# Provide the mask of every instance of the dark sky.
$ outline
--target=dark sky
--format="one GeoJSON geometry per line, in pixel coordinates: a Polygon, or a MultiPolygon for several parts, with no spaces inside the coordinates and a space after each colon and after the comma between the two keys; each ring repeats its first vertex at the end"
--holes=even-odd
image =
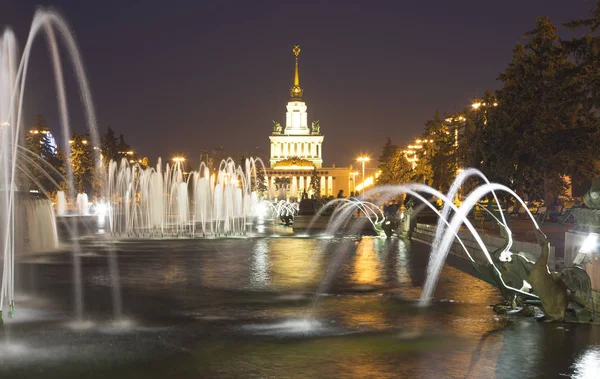
{"type": "MultiPolygon", "coordinates": [[[[324,138],[324,164],[349,165],[360,151],[377,157],[387,135],[398,145],[405,145],[422,131],[424,122],[439,108],[442,113],[460,110],[488,88],[498,88],[497,75],[508,65],[515,42],[522,40],[523,33],[533,28],[536,16],[548,16],[556,23],[585,16],[593,4],[582,0],[564,0],[344,1],[340,0],[304,1],[236,1],[224,0],[154,1],[106,0],[102,1],[58,0],[51,4],[63,14],[75,33],[83,55],[94,97],[101,133],[109,125],[126,137],[139,153],[154,159],[184,152],[189,158],[197,158],[199,149],[222,146],[229,151],[250,151],[258,146],[267,157],[273,118],[285,123],[285,107],[293,77],[293,44],[301,44],[301,82],[308,107],[309,122],[319,118],[324,138]]],[[[25,96],[26,121],[31,122],[38,111],[45,115],[53,131],[59,130],[51,67],[44,41],[40,39],[35,48],[25,96]]],[[[33,14],[39,2],[27,0],[3,0],[0,4],[0,25],[12,25],[23,47],[33,14]]],[[[73,79],[69,72],[70,107],[77,130],[85,130],[73,79]]]]}

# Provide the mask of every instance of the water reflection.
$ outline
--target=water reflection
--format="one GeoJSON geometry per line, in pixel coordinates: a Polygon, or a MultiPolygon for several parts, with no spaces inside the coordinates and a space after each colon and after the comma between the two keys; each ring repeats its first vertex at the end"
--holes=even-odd
{"type": "Polygon", "coordinates": [[[269,282],[269,270],[270,266],[269,257],[269,248],[267,240],[263,239],[258,239],[255,244],[252,251],[250,270],[250,281],[252,285],[261,288],[267,286],[269,282]]]}
{"type": "Polygon", "coordinates": [[[316,240],[306,239],[282,238],[278,238],[268,240],[268,248],[270,252],[271,262],[271,283],[278,289],[292,288],[297,289],[310,289],[317,283],[322,276],[322,267],[326,244],[316,240]]]}
{"type": "Polygon", "coordinates": [[[180,283],[186,282],[187,278],[185,267],[179,261],[174,259],[170,259],[166,266],[163,270],[163,284],[168,286],[180,283]]]}
{"type": "Polygon", "coordinates": [[[402,286],[408,286],[412,285],[412,280],[409,267],[409,263],[408,250],[406,244],[404,240],[398,240],[397,245],[397,250],[396,265],[397,279],[398,283],[402,286]]]}
{"type": "MultiPolygon", "coordinates": [[[[413,242],[372,238],[327,240],[282,237],[271,238],[125,243],[116,244],[126,312],[141,325],[166,326],[158,346],[156,336],[143,331],[115,340],[92,334],[82,334],[74,339],[46,320],[56,313],[58,319],[71,312],[66,293],[70,269],[68,255],[53,255],[31,265],[44,302],[30,307],[41,312],[33,329],[21,324],[12,330],[29,340],[40,335],[46,352],[68,347],[74,356],[91,345],[117,361],[102,377],[121,378],[132,377],[161,378],[172,376],[172,367],[178,367],[178,377],[340,377],[345,375],[363,377],[517,377],[556,377],[560,374],[577,378],[593,377],[600,369],[600,330],[597,326],[547,324],[528,319],[498,316],[488,307],[500,299],[499,290],[450,265],[443,270],[436,293],[436,299],[453,299],[458,301],[438,301],[428,308],[417,308],[412,300],[418,299],[427,261],[428,247],[413,242]],[[304,316],[309,310],[323,327],[316,338],[287,337],[299,324],[288,321],[304,316]],[[328,274],[335,276],[333,285],[312,310],[311,295],[328,274]],[[147,356],[142,363],[124,361],[132,346],[139,346],[140,355],[157,354],[156,365],[149,367],[147,356]],[[263,330],[247,330],[246,325],[262,325],[263,330]],[[211,365],[198,365],[199,358],[211,361],[211,365]],[[165,355],[174,361],[172,365],[163,365],[165,355]],[[351,334],[341,337],[332,336],[332,331],[351,334]],[[357,291],[357,284],[366,287],[357,291]]],[[[87,290],[100,296],[90,297],[90,317],[110,309],[109,269],[104,258],[83,259],[87,290]]],[[[10,370],[0,363],[0,378],[23,369],[32,376],[38,367],[21,364],[10,370]]],[[[73,366],[55,357],[54,362],[66,372],[60,376],[53,367],[48,377],[83,377],[67,371],[73,366]]],[[[15,320],[29,320],[22,307],[15,320]]],[[[32,269],[21,266],[21,274],[26,275],[32,269]]],[[[105,248],[91,247],[91,251],[103,252],[105,248]]]]}
{"type": "Polygon", "coordinates": [[[363,238],[358,244],[356,251],[356,255],[354,265],[354,270],[351,278],[354,283],[359,284],[379,284],[381,280],[381,270],[383,266],[380,261],[380,257],[378,253],[379,249],[376,250],[374,244],[375,239],[369,238],[363,238]]]}
{"type": "Polygon", "coordinates": [[[576,359],[573,366],[574,370],[572,378],[581,379],[587,379],[598,378],[600,374],[600,345],[595,345],[588,348],[581,353],[576,359]]]}

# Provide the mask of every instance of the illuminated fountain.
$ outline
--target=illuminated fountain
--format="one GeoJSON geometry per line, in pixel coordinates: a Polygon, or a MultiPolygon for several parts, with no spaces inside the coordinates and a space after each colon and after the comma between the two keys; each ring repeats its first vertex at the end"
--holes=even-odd
{"type": "Polygon", "coordinates": [[[78,215],[85,216],[85,215],[89,215],[89,207],[88,198],[87,194],[83,193],[78,193],[77,196],[76,200],[78,215]]]}
{"type": "Polygon", "coordinates": [[[237,166],[231,158],[222,162],[218,170],[213,175],[203,163],[198,171],[185,173],[181,162],[163,165],[160,159],[155,168],[142,168],[136,164],[131,165],[124,159],[119,166],[116,161],[110,163],[105,184],[108,209],[109,230],[116,236],[143,237],[185,236],[194,237],[203,236],[238,235],[245,234],[254,214],[258,200],[251,188],[256,181],[257,165],[262,165],[261,159],[246,159],[245,168],[237,166]]]}
{"type": "Polygon", "coordinates": [[[67,213],[67,202],[66,197],[64,191],[58,191],[56,196],[57,200],[57,216],[65,216],[67,213]]]}
{"type": "MultiPolygon", "coordinates": [[[[459,175],[446,195],[426,185],[415,183],[396,185],[378,186],[366,192],[366,198],[375,197],[381,204],[401,195],[407,194],[420,201],[438,216],[438,220],[431,248],[426,280],[420,298],[420,304],[425,306],[430,304],[443,266],[454,243],[458,243],[479,274],[483,275],[479,269],[482,264],[489,267],[488,279],[495,282],[515,308],[517,301],[535,301],[540,302],[552,319],[562,320],[570,300],[584,308],[590,300],[589,289],[584,284],[590,282],[584,270],[569,267],[560,274],[552,274],[547,267],[549,243],[522,199],[511,189],[503,185],[490,183],[482,173],[474,169],[467,169],[459,175]],[[491,252],[467,216],[481,200],[491,194],[499,208],[502,208],[496,192],[502,192],[515,198],[519,204],[525,208],[540,242],[541,255],[537,262],[528,261],[525,257],[510,252],[513,241],[504,213],[501,211],[498,219],[492,214],[503,231],[507,241],[501,248],[491,252]],[[484,184],[474,189],[459,207],[452,202],[462,185],[470,176],[476,176],[483,180],[484,184]],[[477,262],[459,236],[459,230],[463,226],[468,229],[485,258],[485,262],[477,262]],[[441,212],[433,205],[428,197],[441,200],[443,204],[441,212]],[[517,266],[509,263],[522,260],[524,269],[516,270],[517,266]],[[565,301],[555,304],[555,299],[564,296],[565,301]]],[[[340,203],[329,223],[327,233],[336,233],[344,226],[357,210],[365,214],[369,220],[375,215],[374,208],[363,202],[343,201],[336,200],[327,205],[335,206],[334,202],[340,203]]],[[[322,284],[318,292],[325,290],[328,286],[322,284]]],[[[334,259],[331,264],[335,265],[338,259],[334,259]]],[[[324,283],[331,281],[325,277],[324,283]]]]}
{"type": "MultiPolygon", "coordinates": [[[[19,139],[22,129],[22,107],[29,60],[33,43],[38,35],[43,32],[47,39],[54,72],[62,133],[67,157],[70,153],[68,138],[71,133],[61,57],[59,53],[57,35],[64,44],[75,73],[82,102],[84,106],[84,113],[93,146],[99,146],[99,139],[92,99],[79,51],[73,36],[64,20],[53,10],[40,9],[35,13],[27,41],[20,59],[15,36],[10,29],[6,29],[0,38],[0,151],[0,178],[0,219],[3,220],[0,235],[0,243],[2,247],[2,279],[0,291],[0,323],[5,299],[8,303],[10,315],[14,314],[14,270],[15,248],[20,242],[15,240],[20,236],[16,233],[17,179],[19,139]]],[[[28,224],[38,227],[38,235],[34,237],[32,233],[24,233],[29,239],[30,247],[44,247],[36,242],[36,238],[46,238],[51,245],[55,243],[55,226],[52,213],[43,203],[48,200],[25,203],[25,213],[37,222],[28,224]],[[52,231],[46,233],[46,226],[52,231]]],[[[77,317],[82,318],[82,303],[81,280],[77,244],[73,244],[73,253],[77,317]]],[[[75,199],[72,168],[68,165],[67,170],[68,198],[75,199]]],[[[59,195],[59,212],[63,213],[65,209],[66,199],[59,195]]],[[[97,169],[100,164],[99,154],[96,150],[97,169]]]]}

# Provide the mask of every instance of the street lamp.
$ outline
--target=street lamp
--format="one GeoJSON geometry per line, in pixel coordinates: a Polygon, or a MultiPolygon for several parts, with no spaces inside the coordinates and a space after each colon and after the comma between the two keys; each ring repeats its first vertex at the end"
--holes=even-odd
{"type": "Polygon", "coordinates": [[[353,184],[353,191],[356,191],[356,179],[355,179],[358,174],[358,171],[353,171],[349,174],[352,176],[353,184]]]}
{"type": "Polygon", "coordinates": [[[364,197],[365,181],[365,162],[368,162],[370,159],[370,157],[366,156],[362,156],[357,158],[357,161],[362,163],[362,193],[364,197]]]}

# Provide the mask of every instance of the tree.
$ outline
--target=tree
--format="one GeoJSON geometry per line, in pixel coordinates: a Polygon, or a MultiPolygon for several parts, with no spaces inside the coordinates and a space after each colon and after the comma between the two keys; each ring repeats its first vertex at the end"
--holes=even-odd
{"type": "Polygon", "coordinates": [[[412,166],[408,161],[403,150],[392,144],[389,136],[383,148],[382,153],[379,159],[380,163],[378,167],[380,174],[377,180],[377,184],[399,184],[409,182],[412,180],[413,174],[412,166]]]}
{"type": "Polygon", "coordinates": [[[120,159],[124,156],[120,154],[119,145],[120,139],[117,138],[112,128],[109,126],[106,133],[101,137],[101,149],[103,160],[103,164],[105,168],[107,168],[111,160],[120,163],[120,159]]]}
{"type": "Polygon", "coordinates": [[[495,94],[491,91],[487,90],[482,98],[477,100],[479,105],[475,107],[468,106],[463,112],[464,118],[464,122],[461,126],[461,130],[459,134],[457,154],[459,167],[482,169],[484,162],[488,159],[490,154],[496,153],[496,151],[486,149],[486,142],[489,120],[494,117],[498,104],[495,94]]]}
{"type": "Polygon", "coordinates": [[[129,157],[127,156],[132,155],[133,155],[133,152],[131,146],[125,142],[124,135],[120,133],[117,146],[119,156],[122,157],[133,159],[133,156],[129,157]]]}
{"type": "Polygon", "coordinates": [[[52,136],[43,116],[38,113],[35,123],[30,130],[25,139],[25,146],[28,152],[24,153],[24,159],[21,160],[21,168],[26,171],[25,178],[21,181],[21,185],[26,189],[33,190],[38,190],[48,193],[54,193],[58,188],[60,183],[63,179],[62,175],[64,172],[64,161],[63,157],[59,152],[52,136]]]}
{"type": "Polygon", "coordinates": [[[397,146],[392,144],[391,140],[388,136],[386,142],[382,150],[382,153],[378,160],[379,162],[378,169],[382,172],[376,181],[380,184],[387,184],[388,181],[387,178],[391,173],[393,169],[390,166],[393,156],[398,148],[397,146]]]}
{"type": "Polygon", "coordinates": [[[321,195],[321,178],[316,168],[313,168],[311,179],[310,187],[313,192],[313,194],[315,198],[319,198],[321,195]]]}
{"type": "MultiPolygon", "coordinates": [[[[577,73],[577,69],[568,51],[560,40],[555,27],[548,18],[538,18],[535,29],[525,34],[529,41],[525,45],[517,44],[513,52],[513,60],[499,78],[504,84],[497,94],[499,106],[494,118],[490,120],[486,138],[487,149],[498,153],[486,163],[486,172],[494,171],[504,174],[503,182],[532,198],[543,198],[547,204],[553,204],[555,198],[564,193],[565,186],[564,175],[577,169],[575,162],[591,158],[586,144],[580,146],[565,136],[578,130],[594,130],[591,126],[599,123],[590,106],[584,106],[584,85],[577,73]]],[[[593,147],[599,146],[593,141],[593,147]]]]}
{"type": "Polygon", "coordinates": [[[580,153],[570,160],[568,170],[573,188],[586,188],[599,174],[599,161],[596,157],[600,142],[599,128],[595,110],[600,107],[600,36],[596,35],[600,27],[600,2],[596,1],[589,18],[571,21],[563,24],[573,30],[584,30],[588,33],[581,36],[561,42],[575,63],[572,77],[579,85],[581,89],[579,99],[582,106],[582,113],[590,117],[586,117],[585,124],[572,138],[573,143],[580,147],[580,153]]]}
{"type": "Polygon", "coordinates": [[[423,142],[422,148],[415,152],[415,156],[417,160],[416,165],[413,171],[413,176],[412,180],[421,183],[428,185],[432,185],[433,172],[430,159],[433,155],[433,139],[428,135],[424,133],[421,137],[421,140],[427,142],[423,142]]]}
{"type": "Polygon", "coordinates": [[[263,168],[258,166],[256,168],[256,178],[257,186],[256,184],[255,191],[256,191],[259,198],[265,198],[265,192],[269,191],[268,190],[268,189],[265,178],[265,172],[263,168]]]}
{"type": "Polygon", "coordinates": [[[422,181],[443,192],[447,192],[456,175],[458,167],[457,163],[458,159],[455,143],[455,138],[454,129],[445,123],[441,118],[437,110],[433,119],[426,122],[425,127],[425,131],[422,138],[432,142],[423,144],[423,149],[419,150],[418,154],[420,170],[415,173],[418,180],[422,181]]]}
{"type": "Polygon", "coordinates": [[[94,161],[92,149],[88,141],[87,135],[81,135],[73,131],[70,142],[71,153],[69,161],[73,171],[75,189],[79,193],[86,193],[89,195],[92,193],[94,185],[94,161]]]}

